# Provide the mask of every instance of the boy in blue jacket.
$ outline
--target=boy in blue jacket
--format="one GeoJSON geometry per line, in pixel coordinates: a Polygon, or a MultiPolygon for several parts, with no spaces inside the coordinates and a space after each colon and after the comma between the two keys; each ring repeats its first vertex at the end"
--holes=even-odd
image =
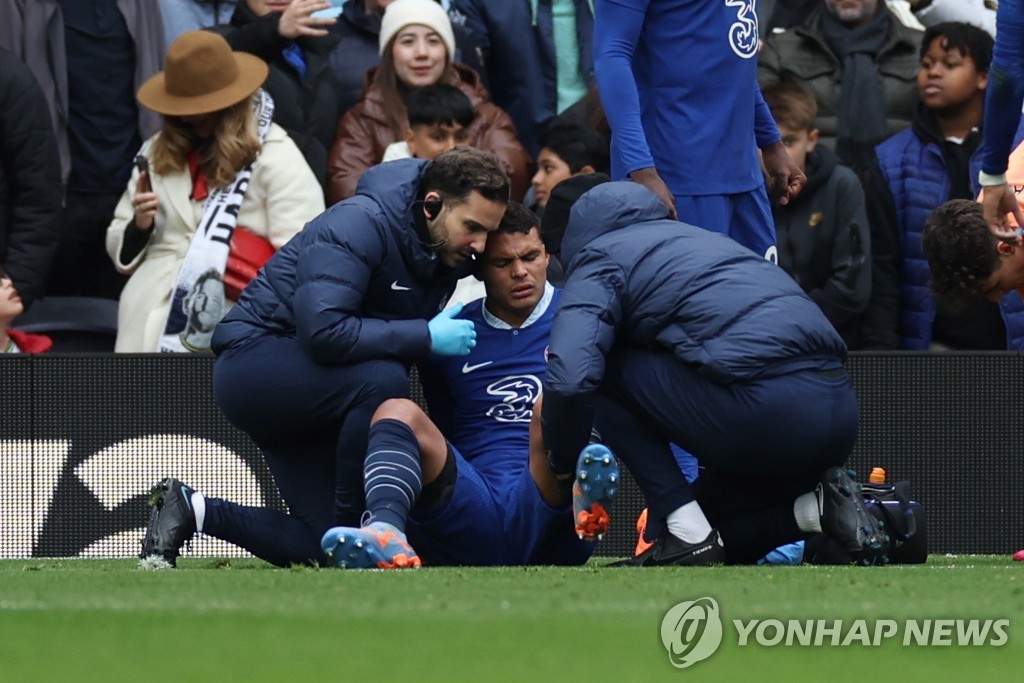
{"type": "Polygon", "coordinates": [[[900,348],[913,350],[942,349],[998,350],[1024,348],[1024,303],[1011,297],[999,302],[979,300],[955,312],[929,296],[928,284],[931,274],[921,247],[921,232],[928,216],[937,207],[950,199],[974,199],[980,191],[976,181],[981,165],[982,123],[993,41],[987,32],[967,24],[951,22],[936,25],[925,32],[921,43],[918,88],[921,99],[912,127],[893,136],[877,147],[878,168],[869,190],[881,210],[871,217],[880,233],[895,246],[885,251],[894,264],[881,270],[899,279],[897,287],[880,278],[873,285],[898,292],[898,316],[892,322],[898,326],[900,348]]]}

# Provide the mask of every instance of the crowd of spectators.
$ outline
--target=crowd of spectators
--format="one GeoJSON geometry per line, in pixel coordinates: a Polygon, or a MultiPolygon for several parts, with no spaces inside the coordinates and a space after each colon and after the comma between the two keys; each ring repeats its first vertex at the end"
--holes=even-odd
{"type": "MultiPolygon", "coordinates": [[[[383,161],[410,156],[429,159],[457,144],[493,152],[511,179],[512,196],[541,214],[553,185],[571,175],[600,172],[645,183],[668,173],[661,195],[682,221],[700,225],[712,197],[731,196],[731,232],[789,272],[820,305],[851,349],[1007,349],[1024,343],[1017,324],[1021,302],[984,303],[963,314],[946,310],[927,297],[928,268],[920,252],[920,229],[930,210],[949,199],[978,197],[982,121],[996,11],[979,0],[764,0],[735,11],[736,32],[729,37],[744,79],[755,65],[754,98],[723,99],[722,77],[673,79],[672,72],[714,73],[709,55],[685,55],[700,48],[676,41],[675,66],[651,42],[695,35],[706,28],[699,17],[675,23],[659,15],[661,4],[579,0],[349,0],[336,9],[326,0],[37,0],[0,0],[0,152],[0,263],[26,310],[46,297],[96,297],[121,300],[118,350],[154,351],[176,279],[204,213],[204,200],[164,181],[179,174],[195,185],[197,170],[184,149],[152,156],[183,117],[141,105],[143,85],[169,68],[168,46],[196,29],[223,36],[232,50],[256,57],[269,68],[263,84],[274,124],[259,150],[248,198],[241,201],[238,223],[279,247],[324,208],[354,194],[364,171],[383,161]],[[761,215],[760,203],[736,203],[735,192],[762,196],[767,188],[778,241],[743,236],[742,215],[761,215]],[[148,272],[157,256],[168,260],[159,281],[145,282],[145,302],[125,275],[148,272]],[[140,219],[138,197],[160,196],[159,208],[140,219]],[[659,82],[675,82],[678,101],[658,100],[659,82]],[[149,172],[134,163],[140,152],[157,165],[149,172]],[[764,172],[768,182],[751,190],[746,179],[764,172]],[[279,159],[279,149],[298,149],[300,158],[279,159]],[[636,78],[635,89],[624,88],[626,72],[636,78]],[[682,68],[687,57],[707,68],[682,68]]],[[[218,179],[225,188],[245,163],[218,179]]],[[[209,153],[200,167],[209,174],[215,162],[209,153]]]]}

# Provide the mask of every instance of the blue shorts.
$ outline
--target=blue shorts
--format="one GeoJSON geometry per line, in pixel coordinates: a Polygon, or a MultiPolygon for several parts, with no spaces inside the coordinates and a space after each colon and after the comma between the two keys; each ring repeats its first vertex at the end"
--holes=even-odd
{"type": "Polygon", "coordinates": [[[407,527],[409,541],[427,565],[469,565],[473,566],[547,564],[573,565],[585,563],[593,550],[593,544],[582,542],[575,536],[571,508],[553,508],[543,501],[523,457],[519,472],[503,472],[500,478],[485,476],[452,446],[456,467],[456,481],[450,500],[439,509],[426,511],[413,507],[407,527]]]}
{"type": "Polygon", "coordinates": [[[774,263],[778,262],[775,225],[768,196],[764,186],[751,191],[728,195],[674,195],[679,221],[727,235],[737,242],[774,263]]]}

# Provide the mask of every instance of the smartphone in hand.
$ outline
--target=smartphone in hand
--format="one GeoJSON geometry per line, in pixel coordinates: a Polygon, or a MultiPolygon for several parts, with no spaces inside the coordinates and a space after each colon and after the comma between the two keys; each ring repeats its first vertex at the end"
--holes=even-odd
{"type": "Polygon", "coordinates": [[[145,172],[146,176],[140,179],[139,191],[148,192],[152,192],[149,175],[149,167],[148,158],[141,154],[140,154],[135,157],[134,163],[140,174],[145,172]]]}
{"type": "Polygon", "coordinates": [[[337,18],[342,13],[345,0],[329,0],[332,6],[330,8],[317,11],[310,14],[310,18],[337,18]]]}

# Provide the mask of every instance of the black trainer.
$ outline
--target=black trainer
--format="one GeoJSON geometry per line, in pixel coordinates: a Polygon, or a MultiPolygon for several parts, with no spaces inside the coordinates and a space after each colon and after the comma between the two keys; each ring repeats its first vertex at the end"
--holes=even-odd
{"type": "Polygon", "coordinates": [[[725,564],[725,551],[719,532],[713,529],[704,540],[693,544],[687,543],[666,532],[650,547],[639,555],[611,566],[703,566],[725,564]]]}
{"type": "Polygon", "coordinates": [[[888,558],[889,538],[882,525],[867,509],[864,503],[860,485],[852,478],[846,468],[832,467],[825,471],[815,492],[818,499],[822,531],[842,546],[859,564],[866,565],[887,564],[888,558]]]}
{"type": "Polygon", "coordinates": [[[179,480],[172,478],[164,478],[152,489],[150,501],[151,511],[147,529],[141,545],[140,560],[140,567],[146,569],[163,569],[175,567],[182,546],[191,539],[196,530],[195,516],[191,503],[192,489],[179,480]]]}

